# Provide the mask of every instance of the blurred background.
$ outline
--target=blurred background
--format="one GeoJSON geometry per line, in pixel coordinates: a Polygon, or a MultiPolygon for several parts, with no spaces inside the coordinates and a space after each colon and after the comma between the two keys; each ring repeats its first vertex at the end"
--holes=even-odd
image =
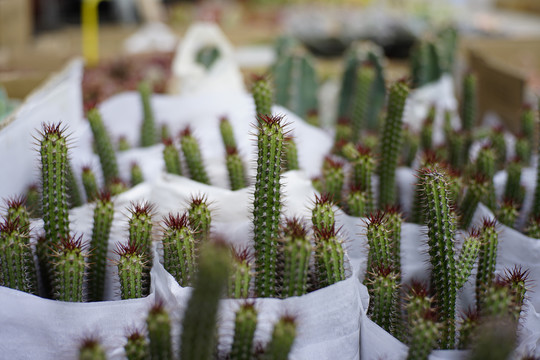
{"type": "Polygon", "coordinates": [[[336,83],[343,73],[344,55],[354,42],[367,39],[382,47],[386,60],[386,82],[410,75],[410,57],[412,49],[423,39],[434,38],[437,29],[450,26],[457,30],[456,61],[450,72],[458,79],[464,72],[473,71],[479,76],[480,112],[494,111],[503,118],[512,117],[520,111],[523,102],[536,103],[535,98],[540,91],[540,1],[526,0],[336,0],[317,1],[297,0],[209,0],[205,1],[163,0],[0,0],[0,85],[10,98],[22,99],[53,73],[58,71],[71,59],[78,56],[88,57],[88,40],[82,29],[89,26],[93,7],[100,23],[94,60],[88,61],[83,84],[86,107],[93,106],[112,94],[135,87],[141,79],[152,77],[155,92],[170,92],[168,85],[174,53],[190,26],[197,21],[208,21],[217,23],[234,48],[234,56],[243,74],[264,73],[275,60],[280,38],[292,38],[313,56],[321,86],[336,83]]]}

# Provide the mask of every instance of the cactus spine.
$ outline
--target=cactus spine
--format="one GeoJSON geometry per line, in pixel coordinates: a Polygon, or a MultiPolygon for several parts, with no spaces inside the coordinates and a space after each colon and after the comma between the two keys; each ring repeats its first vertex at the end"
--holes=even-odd
{"type": "Polygon", "coordinates": [[[485,219],[481,230],[478,234],[481,238],[476,281],[476,293],[477,311],[482,312],[482,303],[488,288],[493,282],[497,258],[498,236],[496,229],[496,222],[485,219]]]}
{"type": "Polygon", "coordinates": [[[101,193],[95,204],[92,235],[90,246],[88,277],[89,300],[93,301],[99,301],[103,300],[106,269],[106,262],[110,231],[112,224],[114,213],[114,205],[108,193],[101,193]]]}
{"type": "Polygon", "coordinates": [[[140,144],[143,147],[153,146],[156,142],[156,128],[153,111],[151,107],[151,96],[152,90],[150,86],[147,82],[141,82],[138,87],[138,89],[142,105],[143,113],[143,119],[141,127],[140,144]]]}
{"type": "Polygon", "coordinates": [[[233,259],[231,273],[227,289],[228,295],[231,298],[248,298],[250,294],[250,283],[252,275],[251,264],[251,260],[247,250],[239,251],[235,249],[233,251],[233,259]]]}
{"type": "Polygon", "coordinates": [[[245,169],[244,164],[240,156],[236,147],[226,147],[226,166],[228,171],[229,179],[231,190],[237,190],[243,188],[247,186],[247,182],[245,169]]]}
{"type": "Polygon", "coordinates": [[[253,212],[255,259],[255,264],[257,275],[255,282],[256,290],[259,296],[266,297],[275,295],[275,269],[277,242],[281,209],[280,183],[281,163],[284,140],[282,118],[278,116],[258,116],[259,130],[257,137],[258,150],[256,179],[254,195],[253,212]]]}
{"type": "Polygon", "coordinates": [[[357,75],[354,108],[352,115],[352,134],[351,141],[355,143],[359,140],[361,131],[365,123],[371,92],[376,76],[375,70],[371,64],[367,63],[360,66],[357,71],[357,75]]]}
{"type": "Polygon", "coordinates": [[[208,204],[206,196],[202,195],[203,196],[196,196],[191,199],[190,207],[188,210],[188,214],[189,223],[191,227],[196,233],[196,237],[199,243],[204,240],[208,239],[210,233],[211,223],[211,213],[208,204]]]}
{"type": "Polygon", "coordinates": [[[83,302],[83,288],[85,268],[85,255],[82,248],[82,237],[77,238],[71,237],[66,239],[61,239],[54,251],[54,279],[54,284],[55,298],[60,301],[79,302],[83,302]]]}
{"type": "Polygon", "coordinates": [[[344,251],[340,240],[335,230],[334,224],[332,224],[330,228],[315,228],[315,259],[319,284],[323,286],[328,286],[345,279],[344,260],[344,251]]]}
{"type": "Polygon", "coordinates": [[[265,352],[262,358],[265,360],[287,360],[296,336],[296,324],[295,319],[289,316],[284,316],[278,320],[274,327],[271,339],[265,350],[265,352]]]}
{"type": "Polygon", "coordinates": [[[82,168],[82,181],[88,203],[94,201],[97,197],[99,192],[98,187],[95,176],[91,168],[87,166],[82,168]]]}
{"type": "Polygon", "coordinates": [[[388,332],[394,333],[396,329],[396,321],[397,317],[396,310],[396,304],[398,300],[398,276],[388,267],[382,265],[373,267],[372,273],[369,275],[368,286],[370,297],[370,308],[369,312],[371,319],[388,332]]]}
{"type": "Polygon", "coordinates": [[[149,351],[151,359],[162,360],[172,360],[173,358],[171,335],[171,324],[168,312],[167,312],[163,306],[159,304],[155,304],[150,310],[146,319],[146,323],[148,331],[149,343],[149,351]]]}
{"type": "Polygon", "coordinates": [[[273,101],[273,97],[272,88],[268,80],[263,76],[255,76],[254,81],[252,87],[252,92],[257,114],[261,116],[272,116],[271,108],[273,101]]]}
{"type": "Polygon", "coordinates": [[[233,342],[229,358],[232,360],[251,360],[253,357],[253,340],[257,324],[257,312],[253,304],[249,303],[245,303],[237,310],[235,318],[235,325],[233,342]]]}
{"type": "Polygon", "coordinates": [[[114,179],[119,177],[117,161],[113,146],[108,133],[104,125],[100,114],[97,109],[90,110],[87,115],[92,131],[96,148],[100,161],[102,171],[106,186],[110,185],[114,179]]]}
{"type": "Polygon", "coordinates": [[[179,154],[171,138],[167,138],[163,140],[164,147],[163,150],[163,156],[167,172],[173,174],[182,175],[182,171],[181,166],[179,154]]]}
{"type": "Polygon", "coordinates": [[[398,162],[400,147],[401,149],[402,127],[402,118],[406,100],[409,90],[406,84],[400,82],[396,82],[390,87],[388,105],[388,113],[384,125],[380,155],[381,159],[378,170],[379,178],[379,206],[382,207],[394,204],[396,195],[395,180],[395,173],[398,162]]]}
{"type": "Polygon", "coordinates": [[[146,259],[146,254],[139,245],[127,243],[129,244],[119,244],[116,251],[119,256],[117,263],[119,282],[120,280],[120,293],[122,299],[131,299],[140,298],[147,295],[149,290],[149,278],[148,265],[146,259]]]}
{"type": "Polygon", "coordinates": [[[286,220],[283,236],[281,240],[281,245],[284,263],[282,296],[285,297],[299,296],[305,294],[307,290],[307,284],[309,265],[309,261],[312,251],[312,247],[307,235],[307,231],[299,219],[294,218],[286,220]]]}
{"type": "Polygon", "coordinates": [[[197,139],[193,136],[190,128],[186,127],[180,134],[181,138],[180,140],[182,149],[191,178],[196,181],[206,184],[211,184],[207,174],[197,139]]]}
{"type": "Polygon", "coordinates": [[[164,267],[177,281],[181,286],[185,287],[190,285],[195,272],[196,254],[195,249],[196,245],[193,231],[188,224],[189,223],[187,214],[179,215],[170,214],[164,221],[165,226],[163,235],[164,267]]]}

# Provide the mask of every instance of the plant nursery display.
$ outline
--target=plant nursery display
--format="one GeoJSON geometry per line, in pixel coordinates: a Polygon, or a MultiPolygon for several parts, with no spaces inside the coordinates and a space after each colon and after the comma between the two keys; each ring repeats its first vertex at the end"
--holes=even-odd
{"type": "MultiPolygon", "coordinates": [[[[268,76],[256,75],[248,80],[250,92],[205,92],[168,95],[153,93],[151,79],[139,83],[136,90],[114,95],[84,113],[81,98],[75,111],[67,115],[64,96],[81,87],[81,64],[74,63],[49,86],[28,100],[16,114],[0,133],[0,146],[21,147],[6,140],[20,134],[35,145],[26,155],[36,166],[28,171],[28,162],[7,158],[13,169],[13,179],[3,179],[5,203],[0,224],[0,252],[1,346],[11,358],[62,359],[484,359],[500,353],[503,358],[527,359],[539,357],[540,324],[536,310],[540,302],[533,285],[539,280],[540,175],[536,177],[536,111],[524,108],[521,134],[512,135],[503,128],[478,126],[476,78],[471,72],[464,75],[458,107],[450,78],[457,37],[454,29],[445,28],[433,39],[420,41],[411,52],[411,80],[386,81],[386,61],[380,48],[370,43],[354,43],[345,55],[334,128],[320,128],[317,64],[294,40],[279,39],[279,55],[268,76]]],[[[221,63],[219,50],[200,66],[209,72],[221,63]]]]}

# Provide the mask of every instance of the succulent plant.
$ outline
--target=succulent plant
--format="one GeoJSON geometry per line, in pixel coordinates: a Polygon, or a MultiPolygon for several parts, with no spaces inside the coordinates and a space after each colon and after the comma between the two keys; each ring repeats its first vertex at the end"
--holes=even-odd
{"type": "Polygon", "coordinates": [[[518,204],[522,204],[525,194],[524,189],[520,182],[521,181],[522,165],[518,158],[513,161],[509,162],[506,168],[507,175],[507,179],[504,190],[504,198],[514,202],[518,204]]]}
{"type": "Polygon", "coordinates": [[[250,285],[253,274],[252,267],[252,259],[247,249],[241,250],[233,249],[232,266],[227,289],[228,295],[231,298],[246,298],[250,297],[250,285]]]}
{"type": "Polygon", "coordinates": [[[398,277],[396,273],[392,271],[390,267],[386,267],[378,264],[371,267],[367,282],[370,298],[370,305],[368,313],[373,321],[387,331],[394,334],[396,330],[397,313],[396,312],[396,304],[398,301],[398,294],[399,286],[398,277]]]}
{"type": "Polygon", "coordinates": [[[368,63],[360,65],[357,70],[357,82],[355,88],[355,97],[354,106],[352,114],[352,133],[351,142],[357,143],[360,137],[361,131],[365,125],[365,122],[372,90],[371,90],[375,81],[376,76],[376,72],[373,66],[368,63]]]}
{"type": "Polygon", "coordinates": [[[484,219],[482,227],[480,231],[474,231],[474,233],[480,240],[480,249],[478,257],[478,265],[476,279],[476,293],[477,311],[481,313],[483,304],[482,303],[486,293],[487,289],[493,281],[497,258],[498,238],[498,234],[496,228],[496,222],[484,219]]]}
{"type": "Polygon", "coordinates": [[[7,209],[6,219],[13,223],[17,222],[17,226],[21,229],[29,230],[30,224],[30,214],[28,210],[26,205],[27,199],[23,196],[17,196],[9,198],[5,201],[7,209]]]}
{"type": "Polygon", "coordinates": [[[345,256],[341,240],[338,233],[335,229],[334,223],[329,227],[324,227],[314,228],[315,240],[315,264],[317,271],[318,282],[323,286],[328,286],[345,279],[344,260],[345,256]]]}
{"type": "Polygon", "coordinates": [[[211,212],[209,208],[207,199],[205,195],[201,195],[197,196],[193,196],[191,200],[189,209],[188,210],[188,216],[189,224],[196,234],[195,235],[198,243],[197,248],[200,246],[200,242],[205,240],[209,238],[212,217],[211,212]]]}
{"type": "Polygon", "coordinates": [[[117,149],[119,151],[125,151],[131,149],[131,145],[125,136],[121,136],[118,138],[117,149]]]}
{"type": "Polygon", "coordinates": [[[119,257],[117,262],[118,274],[120,285],[120,294],[122,299],[132,299],[144,297],[149,294],[149,284],[150,282],[147,259],[147,254],[140,245],[132,243],[126,244],[119,244],[116,251],[119,257]]]}
{"type": "Polygon", "coordinates": [[[436,39],[422,39],[413,47],[410,58],[411,66],[411,73],[414,87],[419,87],[431,82],[438,80],[440,78],[442,69],[441,69],[439,49],[435,43],[436,39]]]}
{"type": "Polygon", "coordinates": [[[417,133],[416,133],[406,124],[404,124],[403,131],[403,141],[401,157],[401,162],[405,165],[403,166],[411,167],[416,157],[416,155],[420,146],[420,139],[417,133]]]}
{"type": "Polygon", "coordinates": [[[97,108],[89,111],[87,115],[92,131],[96,148],[100,161],[102,171],[106,186],[110,185],[114,179],[119,177],[117,161],[116,156],[109,134],[104,125],[100,114],[97,108]]]}
{"type": "Polygon", "coordinates": [[[519,215],[519,205],[513,201],[509,199],[504,199],[499,208],[496,215],[498,221],[503,224],[509,227],[514,227],[517,219],[519,215]]]}
{"type": "Polygon", "coordinates": [[[289,136],[285,136],[284,158],[283,167],[285,171],[294,170],[298,170],[299,168],[298,155],[296,143],[293,137],[289,136]]]}
{"type": "Polygon", "coordinates": [[[130,170],[130,181],[132,186],[136,186],[144,181],[144,177],[141,169],[137,162],[133,162],[131,165],[130,170]]]}
{"type": "Polygon", "coordinates": [[[370,276],[376,267],[393,270],[394,268],[392,251],[390,247],[390,234],[387,225],[387,218],[385,213],[381,211],[377,211],[368,217],[366,234],[367,238],[367,243],[369,247],[367,262],[367,272],[365,282],[371,282],[370,276]]]}
{"type": "Polygon", "coordinates": [[[105,360],[107,359],[105,350],[104,349],[97,339],[93,338],[88,338],[84,340],[80,346],[78,360],[105,360]]]}
{"type": "Polygon", "coordinates": [[[253,84],[251,89],[256,109],[256,114],[263,116],[272,116],[271,108],[273,103],[273,93],[272,88],[268,79],[264,76],[254,76],[253,80],[253,84]]]}
{"type": "Polygon", "coordinates": [[[289,358],[289,354],[294,343],[297,331],[295,318],[290,316],[282,316],[274,326],[271,339],[266,348],[262,357],[263,360],[286,360],[289,358]]]}
{"type": "Polygon", "coordinates": [[[430,108],[430,109],[421,129],[420,138],[421,147],[424,151],[427,149],[433,149],[433,129],[435,117],[435,111],[436,111],[434,107],[430,108]]]}
{"type": "Polygon", "coordinates": [[[148,332],[149,342],[149,351],[151,359],[162,360],[173,360],[173,355],[171,333],[171,322],[168,313],[162,304],[156,302],[152,307],[148,313],[146,320],[146,324],[148,332]]]}
{"type": "Polygon", "coordinates": [[[235,137],[232,125],[229,120],[226,116],[224,116],[220,118],[219,128],[222,140],[224,145],[226,149],[229,148],[233,148],[237,147],[237,143],[235,137]]]}
{"type": "Polygon", "coordinates": [[[27,189],[25,199],[26,207],[29,213],[29,217],[35,218],[41,216],[42,212],[41,209],[42,205],[41,194],[39,190],[39,186],[36,184],[31,184],[27,189]]]}
{"type": "Polygon", "coordinates": [[[324,192],[328,194],[330,198],[336,204],[340,204],[342,199],[342,195],[343,189],[345,182],[345,176],[344,163],[338,159],[334,159],[328,156],[324,159],[323,170],[324,192]]]}
{"type": "Polygon", "coordinates": [[[92,170],[89,166],[84,166],[82,169],[82,181],[86,196],[87,202],[91,202],[95,200],[99,193],[99,189],[96,180],[95,176],[92,170]]]}
{"type": "Polygon", "coordinates": [[[141,127],[140,138],[140,146],[145,147],[151,146],[155,144],[157,139],[156,132],[156,128],[153,111],[151,105],[151,100],[152,90],[150,84],[146,82],[142,82],[138,85],[138,89],[141,101],[143,112],[143,119],[141,127]]]}
{"type": "Polygon", "coordinates": [[[163,150],[163,156],[167,172],[173,174],[182,175],[182,171],[179,153],[174,144],[172,138],[167,138],[163,140],[164,147],[163,150]]]}
{"type": "Polygon", "coordinates": [[[315,200],[314,205],[312,211],[312,222],[313,228],[315,232],[324,230],[329,231],[334,231],[335,221],[335,215],[332,202],[329,196],[325,194],[321,195],[315,195],[315,200]]]}
{"type": "Polygon", "coordinates": [[[469,73],[463,78],[462,89],[461,116],[462,124],[462,128],[466,131],[471,131],[475,125],[477,120],[477,78],[475,74],[469,73]]]}
{"type": "Polygon", "coordinates": [[[240,156],[236,147],[226,147],[226,164],[228,172],[229,177],[229,181],[231,190],[236,190],[241,189],[247,186],[247,181],[246,172],[242,158],[240,156]]]}
{"type": "Polygon", "coordinates": [[[275,295],[275,269],[277,242],[281,209],[281,199],[280,180],[282,156],[284,145],[283,117],[258,115],[259,130],[257,137],[258,150],[257,163],[257,173],[254,193],[253,212],[255,259],[255,266],[257,274],[255,282],[256,291],[259,296],[266,297],[275,295]]]}
{"type": "Polygon", "coordinates": [[[492,129],[490,136],[490,140],[495,154],[495,161],[496,165],[499,169],[503,168],[506,162],[507,155],[507,151],[506,144],[504,136],[504,129],[501,127],[496,127],[492,129]]]}
{"type": "Polygon", "coordinates": [[[83,204],[77,181],[73,172],[72,165],[68,162],[66,168],[66,183],[68,198],[69,207],[71,208],[80,206],[83,204]]]}
{"type": "Polygon", "coordinates": [[[176,280],[181,286],[185,287],[190,285],[195,273],[196,257],[196,242],[193,230],[189,225],[188,215],[185,212],[183,215],[177,214],[170,214],[164,220],[164,230],[162,239],[164,258],[164,267],[176,280]]]}
{"type": "Polygon", "coordinates": [[[307,292],[307,286],[309,263],[312,250],[312,246],[307,234],[307,230],[299,218],[290,218],[285,221],[283,229],[283,234],[280,240],[280,254],[283,258],[282,288],[281,291],[283,297],[301,296],[307,292]]]}
{"type": "Polygon", "coordinates": [[[86,265],[86,255],[83,250],[82,237],[78,237],[62,238],[55,246],[53,253],[54,261],[52,266],[54,274],[53,280],[54,296],[57,300],[73,302],[83,302],[83,288],[86,265]]]}
{"type": "Polygon", "coordinates": [[[440,333],[440,326],[432,309],[425,311],[422,317],[421,315],[410,322],[409,327],[409,349],[407,357],[408,360],[427,360],[431,352],[436,346],[440,333]]]}
{"type": "Polygon", "coordinates": [[[112,196],[115,196],[120,194],[128,190],[130,188],[129,187],[123,180],[119,178],[114,178],[108,188],[112,196]]]}
{"type": "Polygon", "coordinates": [[[517,135],[514,148],[515,152],[517,158],[521,160],[524,165],[529,165],[531,161],[532,153],[532,144],[529,139],[525,136],[521,136],[517,135]]]}
{"type": "Polygon", "coordinates": [[[211,184],[208,176],[206,170],[202,156],[197,139],[193,136],[191,130],[189,126],[183,129],[180,135],[180,141],[182,150],[188,169],[190,177],[194,180],[206,184],[211,184]]]}
{"type": "Polygon", "coordinates": [[[373,172],[375,168],[375,161],[371,153],[370,149],[360,145],[356,146],[351,144],[346,146],[342,149],[345,155],[352,165],[352,170],[351,183],[354,188],[365,194],[366,200],[365,212],[362,215],[370,214],[373,209],[372,178],[373,172]]]}
{"type": "Polygon", "coordinates": [[[139,202],[137,203],[132,203],[129,210],[130,214],[129,223],[129,235],[128,244],[134,247],[138,247],[143,254],[144,252],[145,260],[151,268],[152,260],[152,231],[153,225],[152,221],[153,205],[147,202],[139,202]]]}
{"type": "Polygon", "coordinates": [[[135,330],[128,335],[126,345],[125,343],[124,348],[125,354],[128,360],[146,360],[150,358],[149,345],[145,335],[141,331],[135,330]]]}
{"type": "Polygon", "coordinates": [[[253,351],[254,346],[253,341],[257,323],[257,312],[253,303],[243,303],[237,311],[235,317],[234,338],[229,356],[231,360],[249,360],[253,359],[253,351]]]}
{"type": "Polygon", "coordinates": [[[475,177],[469,180],[466,192],[464,197],[459,208],[461,216],[460,221],[460,225],[463,229],[468,228],[472,220],[474,213],[476,210],[478,203],[484,199],[488,196],[489,188],[489,180],[481,175],[476,175],[475,177]]]}

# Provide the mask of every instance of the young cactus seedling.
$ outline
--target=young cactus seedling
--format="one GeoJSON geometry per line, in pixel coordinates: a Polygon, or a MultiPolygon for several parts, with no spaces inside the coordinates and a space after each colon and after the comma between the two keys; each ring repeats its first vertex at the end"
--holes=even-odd
{"type": "Polygon", "coordinates": [[[522,163],[519,159],[515,159],[509,162],[506,168],[507,176],[507,180],[505,185],[504,194],[504,198],[516,203],[517,204],[521,204],[523,201],[525,193],[524,188],[521,184],[522,163]]]}
{"type": "Polygon", "coordinates": [[[171,332],[171,322],[168,313],[162,304],[157,303],[152,306],[146,318],[146,323],[148,331],[150,359],[169,360],[173,359],[171,332]]]}
{"type": "Polygon", "coordinates": [[[388,267],[378,264],[373,267],[369,276],[368,288],[370,295],[370,308],[368,313],[373,321],[390,333],[395,334],[397,322],[396,304],[398,300],[398,294],[399,286],[397,273],[394,272],[388,267]]]}
{"type": "Polygon", "coordinates": [[[236,312],[234,334],[233,342],[229,358],[235,360],[249,360],[253,359],[253,341],[257,324],[257,311],[253,303],[243,303],[236,312]]]}
{"type": "Polygon", "coordinates": [[[125,136],[121,135],[118,139],[117,147],[118,151],[125,151],[131,149],[131,145],[125,136]]]}
{"type": "Polygon", "coordinates": [[[116,179],[113,179],[109,187],[109,190],[112,196],[115,196],[120,194],[128,190],[130,188],[129,187],[123,180],[119,178],[114,178],[116,179]]]}
{"type": "Polygon", "coordinates": [[[282,297],[300,296],[306,293],[307,289],[308,272],[309,268],[309,262],[312,250],[312,245],[307,235],[307,231],[303,223],[296,217],[291,219],[287,219],[283,231],[283,236],[281,239],[281,251],[283,258],[284,267],[283,272],[282,297]]]}
{"type": "Polygon", "coordinates": [[[375,160],[371,153],[370,149],[361,145],[356,146],[349,144],[343,148],[344,155],[348,158],[352,166],[352,173],[351,180],[352,186],[357,187],[367,198],[366,207],[364,215],[371,213],[373,210],[372,178],[373,172],[375,168],[375,160]]]}
{"type": "Polygon", "coordinates": [[[390,237],[386,214],[383,212],[379,211],[368,216],[367,225],[367,241],[369,248],[367,263],[367,271],[366,282],[370,282],[369,275],[374,272],[374,267],[377,266],[390,269],[391,272],[394,268],[392,252],[390,246],[390,237]]]}
{"type": "Polygon", "coordinates": [[[503,199],[497,212],[497,220],[501,223],[509,227],[514,227],[517,219],[519,215],[519,208],[517,204],[513,201],[508,199],[503,199]]]}
{"type": "Polygon", "coordinates": [[[315,201],[314,206],[312,210],[312,223],[314,231],[333,231],[335,224],[335,216],[331,200],[328,195],[324,194],[320,196],[315,195],[315,201]]]}
{"type": "Polygon", "coordinates": [[[8,198],[5,202],[7,209],[7,214],[6,219],[14,223],[16,221],[19,228],[24,229],[29,229],[30,225],[30,215],[27,209],[26,202],[26,197],[22,196],[8,198]]]}
{"type": "Polygon", "coordinates": [[[153,146],[156,142],[157,137],[156,134],[156,128],[153,111],[151,105],[151,100],[152,90],[149,83],[145,82],[141,82],[138,87],[138,89],[142,105],[143,113],[143,119],[141,127],[140,138],[140,145],[143,147],[153,146]]]}
{"type": "Polygon", "coordinates": [[[196,243],[194,233],[189,224],[188,214],[184,213],[183,215],[177,214],[176,215],[170,214],[164,220],[164,231],[162,240],[164,256],[164,267],[177,281],[181,286],[185,287],[190,285],[195,273],[196,253],[196,243]]]}
{"type": "Polygon", "coordinates": [[[359,186],[351,185],[348,192],[345,197],[345,203],[348,214],[355,217],[365,217],[370,213],[372,208],[368,194],[360,189],[359,186]]]}
{"type": "Polygon", "coordinates": [[[226,147],[226,164],[228,172],[231,190],[236,190],[241,189],[247,186],[247,180],[246,173],[243,160],[240,156],[236,147],[226,147]]]}
{"type": "Polygon", "coordinates": [[[131,299],[140,298],[148,295],[150,279],[148,271],[149,267],[146,260],[146,255],[139,245],[127,243],[129,244],[119,244],[116,251],[119,257],[117,263],[119,282],[120,280],[120,294],[122,299],[131,299]]]}
{"type": "Polygon", "coordinates": [[[489,187],[490,181],[483,176],[478,174],[474,178],[470,179],[465,195],[459,209],[461,214],[460,223],[461,228],[465,229],[469,227],[479,202],[486,198],[489,192],[489,187]]]}
{"type": "Polygon", "coordinates": [[[251,89],[256,109],[256,114],[263,116],[272,116],[271,108],[273,101],[273,93],[271,84],[265,76],[253,76],[253,84],[251,89]]]}
{"type": "Polygon", "coordinates": [[[163,140],[164,147],[163,150],[163,156],[167,172],[173,174],[182,175],[182,171],[181,166],[180,157],[177,149],[173,142],[172,138],[167,138],[163,140]]]}
{"type": "Polygon", "coordinates": [[[267,346],[262,357],[265,360],[286,360],[289,358],[289,354],[293,346],[296,336],[297,331],[296,328],[296,319],[290,316],[282,316],[275,325],[270,342],[267,346]]]}
{"type": "Polygon", "coordinates": [[[477,79],[475,75],[471,73],[465,75],[462,85],[462,93],[461,112],[462,128],[467,131],[472,131],[476,123],[477,101],[476,96],[477,98],[477,79]]]}
{"type": "Polygon", "coordinates": [[[323,227],[318,228],[314,227],[315,241],[315,264],[317,271],[318,280],[322,287],[328,286],[345,279],[344,260],[344,251],[341,240],[333,224],[329,228],[323,227]]]}
{"type": "Polygon", "coordinates": [[[82,235],[80,238],[72,237],[65,239],[61,239],[53,251],[54,262],[52,267],[54,272],[53,285],[56,299],[61,301],[76,302],[83,302],[83,291],[84,277],[86,265],[85,259],[86,255],[83,250],[82,241],[82,235]]]}
{"type": "Polygon", "coordinates": [[[114,179],[119,177],[117,161],[113,146],[109,136],[109,134],[104,125],[100,114],[97,109],[94,109],[89,111],[87,115],[92,131],[96,148],[100,161],[102,171],[106,186],[110,185],[114,179]]]}
{"type": "Polygon", "coordinates": [[[243,250],[233,249],[231,275],[228,284],[227,290],[229,298],[248,298],[250,295],[250,284],[252,276],[252,258],[246,249],[243,250]]]}
{"type": "Polygon", "coordinates": [[[84,166],[82,169],[82,181],[86,196],[88,202],[93,202],[97,198],[99,191],[95,176],[92,170],[89,166],[84,166]]]}
{"type": "Polygon", "coordinates": [[[127,342],[124,346],[125,353],[128,360],[146,360],[150,358],[149,345],[147,340],[145,334],[138,330],[134,330],[129,334],[127,338],[127,342]]]}
{"type": "Polygon", "coordinates": [[[532,145],[527,137],[523,135],[517,135],[515,142],[515,148],[514,146],[516,157],[522,160],[522,163],[526,166],[530,165],[532,154],[532,145]]]}
{"type": "Polygon", "coordinates": [[[276,281],[275,274],[275,269],[277,249],[277,242],[281,210],[281,187],[280,182],[281,162],[284,145],[284,125],[282,117],[276,116],[258,116],[258,130],[257,140],[258,148],[256,181],[254,193],[253,212],[255,263],[257,275],[255,280],[256,292],[260,297],[276,296],[275,285],[276,281]]]}
{"type": "Polygon", "coordinates": [[[201,195],[197,196],[193,196],[191,200],[190,206],[188,210],[188,218],[191,228],[195,231],[196,235],[195,235],[198,243],[197,248],[200,247],[200,243],[208,239],[210,234],[212,216],[206,195],[201,195]]]}
{"type": "Polygon", "coordinates": [[[197,140],[192,134],[192,132],[188,125],[180,134],[180,138],[181,146],[191,178],[196,181],[206,184],[210,184],[210,181],[206,171],[199,145],[197,140]]]}
{"type": "Polygon", "coordinates": [[[474,336],[477,328],[479,324],[480,317],[480,313],[473,309],[468,309],[461,317],[460,325],[459,330],[459,334],[458,349],[469,349],[474,342],[474,336]]]}

